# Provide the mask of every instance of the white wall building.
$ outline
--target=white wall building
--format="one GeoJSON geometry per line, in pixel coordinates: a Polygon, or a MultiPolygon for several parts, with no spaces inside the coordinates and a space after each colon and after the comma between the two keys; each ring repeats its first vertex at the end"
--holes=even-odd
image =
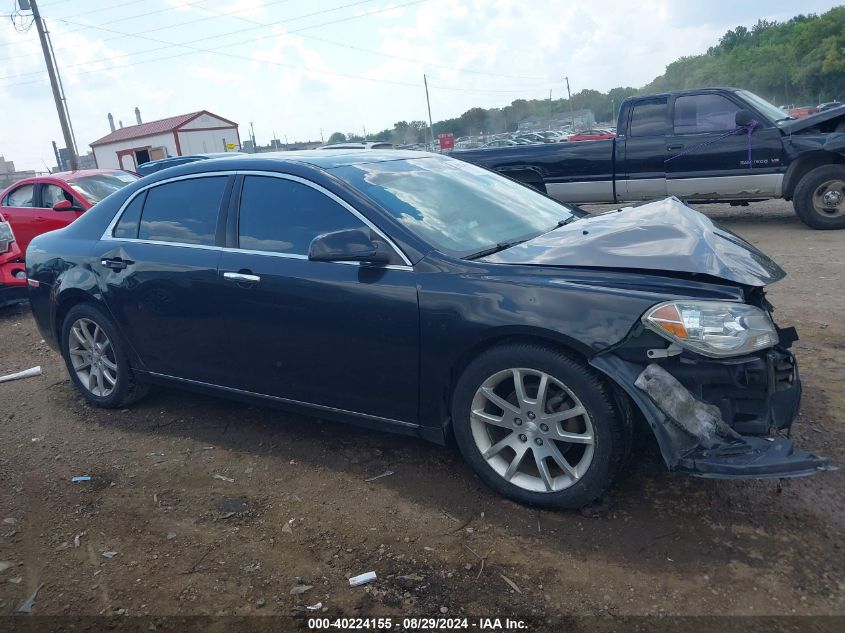
{"type": "Polygon", "coordinates": [[[166,157],[241,150],[237,124],[204,110],[159,120],[119,128],[90,144],[99,168],[111,168],[135,171],[139,164],[166,157]]]}

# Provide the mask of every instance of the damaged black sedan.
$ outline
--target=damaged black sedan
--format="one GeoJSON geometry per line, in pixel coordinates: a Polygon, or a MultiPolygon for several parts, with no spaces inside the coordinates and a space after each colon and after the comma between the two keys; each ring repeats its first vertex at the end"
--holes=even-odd
{"type": "Polygon", "coordinates": [[[469,464],[486,484],[514,501],[570,509],[593,501],[610,485],[631,450],[635,425],[651,428],[670,470],[708,478],[760,478],[808,475],[829,467],[826,460],[794,447],[787,436],[800,402],[801,386],[791,346],[796,332],[776,327],[763,289],[785,273],[758,249],[672,198],[592,217],[492,172],[446,157],[406,151],[290,153],[214,159],[163,170],[112,195],[67,228],[38,237],[28,246],[27,263],[32,310],[44,338],[62,354],[75,387],[95,406],[119,408],[143,396],[152,383],[184,387],[446,443],[453,437],[469,464]]]}

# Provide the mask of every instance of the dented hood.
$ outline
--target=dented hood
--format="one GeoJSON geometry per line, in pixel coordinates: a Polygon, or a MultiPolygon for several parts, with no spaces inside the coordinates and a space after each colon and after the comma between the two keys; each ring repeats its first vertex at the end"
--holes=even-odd
{"type": "Polygon", "coordinates": [[[792,134],[835,119],[845,119],[845,105],[822,111],[809,116],[797,119],[784,121],[778,123],[778,127],[787,134],[792,134]]]}
{"type": "Polygon", "coordinates": [[[764,286],[785,277],[784,271],[768,257],[746,241],[672,197],[595,216],[589,216],[485,258],[489,263],[601,268],[678,272],[707,275],[749,286],[764,286]]]}

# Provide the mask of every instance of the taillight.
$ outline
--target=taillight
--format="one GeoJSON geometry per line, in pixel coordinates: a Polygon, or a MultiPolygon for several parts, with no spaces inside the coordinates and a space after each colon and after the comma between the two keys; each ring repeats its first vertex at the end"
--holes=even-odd
{"type": "Polygon", "coordinates": [[[8,222],[2,221],[0,224],[0,254],[8,252],[10,248],[11,243],[15,240],[13,232],[8,222]]]}

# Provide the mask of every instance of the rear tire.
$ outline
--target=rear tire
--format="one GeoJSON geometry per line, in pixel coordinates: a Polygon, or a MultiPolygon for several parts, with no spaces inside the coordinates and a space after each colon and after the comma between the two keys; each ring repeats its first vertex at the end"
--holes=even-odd
{"type": "Polygon", "coordinates": [[[61,336],[61,351],[71,379],[78,391],[93,405],[104,408],[118,408],[123,407],[143,397],[149,391],[149,385],[138,381],[128,362],[125,342],[111,319],[99,308],[91,304],[84,303],[75,306],[69,310],[63,322],[61,336]]]}
{"type": "Polygon", "coordinates": [[[625,460],[629,442],[630,429],[626,429],[609,389],[589,367],[552,348],[531,344],[509,344],[486,351],[468,366],[456,384],[452,407],[453,431],[461,453],[482,481],[498,493],[519,503],[551,508],[579,509],[599,498],[610,484],[625,460]]]}
{"type": "Polygon", "coordinates": [[[793,206],[800,219],[809,227],[820,230],[845,229],[845,166],[836,164],[818,167],[805,174],[796,186],[793,199],[793,206]]]}

